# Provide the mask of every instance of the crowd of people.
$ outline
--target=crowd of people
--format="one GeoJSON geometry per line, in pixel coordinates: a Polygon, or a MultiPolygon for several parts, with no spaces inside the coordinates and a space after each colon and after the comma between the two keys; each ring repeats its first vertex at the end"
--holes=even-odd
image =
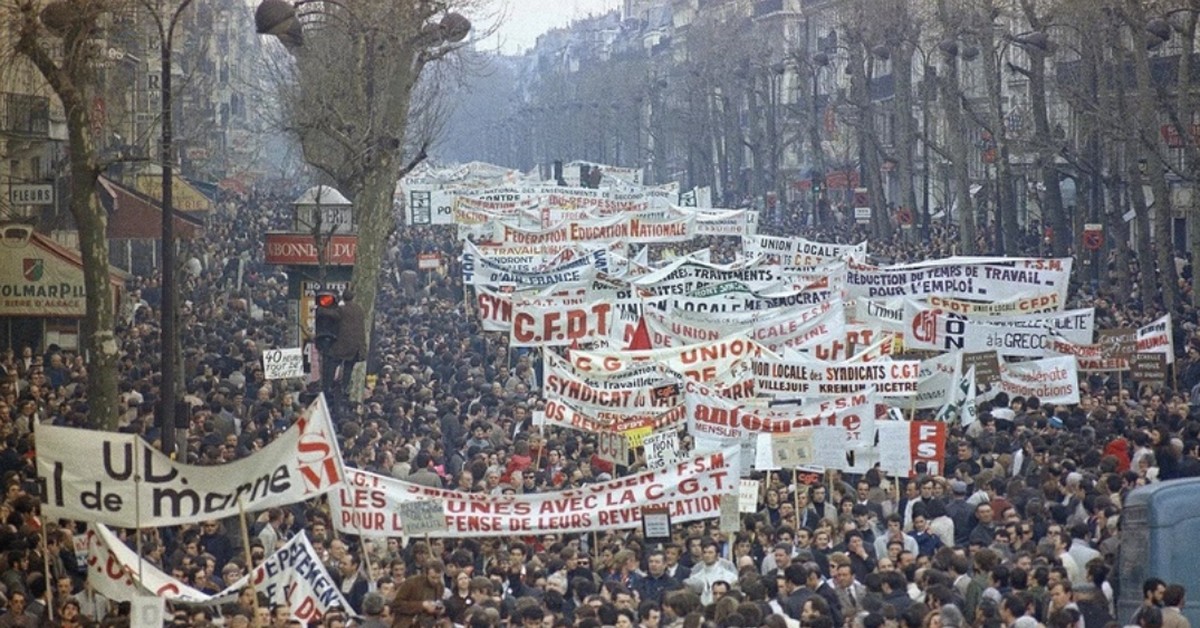
{"type": "MultiPolygon", "coordinates": [[[[970,432],[951,425],[943,472],[894,479],[874,470],[860,477],[761,474],[760,508],[733,534],[719,532],[715,519],[674,526],[670,543],[648,543],[637,529],[581,534],[372,541],[336,533],[324,498],[255,514],[244,540],[236,518],[186,526],[118,531],[143,559],[202,592],[214,594],[303,530],[350,605],[322,617],[320,626],[417,626],[628,628],[1105,628],[1124,625],[1181,628],[1186,584],[1149,579],[1142,585],[1144,604],[1135,616],[1117,616],[1114,586],[1121,506],[1129,491],[1147,483],[1200,474],[1200,428],[1188,388],[1200,381],[1194,310],[1175,314],[1180,384],[1138,387],[1109,374],[1090,374],[1080,405],[1062,408],[1002,395],[985,404],[970,432]]],[[[456,234],[450,227],[401,227],[390,237],[367,370],[377,376],[361,403],[347,405],[335,418],[347,464],[418,484],[494,494],[549,491],[581,486],[627,472],[600,458],[595,439],[577,431],[533,428],[531,414],[543,405],[538,354],[508,347],[502,334],[482,333],[461,285],[456,234]],[[418,253],[440,252],[444,265],[438,273],[417,269],[418,253]]],[[[187,243],[180,330],[189,413],[187,461],[213,466],[250,455],[292,424],[320,385],[264,379],[261,351],[293,345],[285,269],[262,264],[263,233],[288,225],[291,193],[261,194],[222,202],[199,237],[187,243]]],[[[87,364],[77,352],[56,347],[13,347],[0,355],[0,469],[6,489],[0,505],[0,626],[130,626],[129,604],[109,601],[91,587],[76,542],[86,522],[41,519],[34,462],[37,424],[84,425],[87,364]]],[[[131,278],[119,332],[121,340],[121,429],[157,442],[159,280],[154,275],[131,278]]],[[[300,626],[286,608],[248,590],[235,601],[217,608],[171,605],[171,626],[300,626]]],[[[930,236],[869,243],[873,253],[890,262],[953,254],[956,232],[937,224],[930,236]]],[[[1073,304],[1097,308],[1097,326],[1135,326],[1160,316],[1160,308],[1078,291],[1073,304]]],[[[851,223],[807,227],[799,213],[784,213],[761,226],[761,232],[845,243],[866,239],[851,223]]],[[[716,261],[731,261],[739,250],[736,238],[704,238],[716,261]]],[[[650,257],[681,253],[680,245],[654,245],[650,257]]]]}

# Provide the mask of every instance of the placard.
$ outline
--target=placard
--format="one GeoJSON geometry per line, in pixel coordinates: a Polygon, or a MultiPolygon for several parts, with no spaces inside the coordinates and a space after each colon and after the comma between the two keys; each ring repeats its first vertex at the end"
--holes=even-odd
{"type": "Polygon", "coordinates": [[[801,431],[773,437],[773,463],[780,468],[791,468],[813,462],[814,458],[813,431],[801,431]]]}
{"type": "Polygon", "coordinates": [[[739,496],[731,494],[721,496],[720,502],[719,530],[723,532],[734,533],[738,532],[741,528],[741,524],[740,502],[739,496]]]}
{"type": "Polygon", "coordinates": [[[165,600],[155,595],[138,594],[133,597],[130,610],[131,624],[141,626],[162,626],[164,621],[165,600]]]}
{"type": "Polygon", "coordinates": [[[653,426],[643,426],[624,431],[623,433],[628,442],[629,449],[635,449],[642,446],[645,438],[653,433],[653,426]]]}
{"type": "Polygon", "coordinates": [[[264,351],[262,356],[264,373],[264,379],[271,380],[303,377],[303,353],[301,348],[287,348],[268,350],[264,351]]]}
{"type": "Polygon", "coordinates": [[[441,265],[441,259],[439,253],[423,253],[418,255],[418,270],[437,270],[441,265]]]}
{"type": "Polygon", "coordinates": [[[681,450],[680,440],[676,432],[669,431],[648,435],[643,440],[643,446],[646,463],[649,468],[657,468],[676,464],[685,458],[681,450]]]}
{"type": "Polygon", "coordinates": [[[744,513],[752,513],[757,512],[759,499],[759,481],[750,479],[741,479],[739,485],[739,491],[738,495],[739,501],[739,512],[744,513]]]}
{"type": "Polygon", "coordinates": [[[671,525],[670,512],[666,507],[656,506],[643,506],[642,511],[643,536],[649,541],[671,541],[671,525]]]}
{"type": "Polygon", "coordinates": [[[812,486],[821,484],[825,473],[825,468],[821,466],[811,465],[803,465],[796,468],[796,478],[798,483],[807,486],[812,486]]]}
{"type": "Polygon", "coordinates": [[[616,465],[624,465],[628,464],[629,439],[622,433],[614,432],[600,432],[597,436],[597,454],[601,459],[616,465]]]}
{"type": "Polygon", "coordinates": [[[1146,382],[1163,383],[1166,379],[1166,356],[1161,353],[1136,353],[1131,364],[1131,378],[1138,383],[1146,382]]]}
{"type": "Polygon", "coordinates": [[[445,501],[437,498],[417,501],[401,502],[397,504],[396,511],[404,527],[405,533],[411,536],[419,536],[436,532],[444,532],[447,527],[445,513],[445,501]]]}

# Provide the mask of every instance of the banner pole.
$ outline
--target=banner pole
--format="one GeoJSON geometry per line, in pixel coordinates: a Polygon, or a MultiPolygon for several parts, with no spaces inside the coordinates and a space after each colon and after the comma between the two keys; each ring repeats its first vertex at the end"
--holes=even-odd
{"type": "Polygon", "coordinates": [[[248,527],[243,503],[240,496],[238,500],[239,516],[239,523],[242,540],[243,549],[247,566],[247,585],[250,589],[251,593],[251,617],[257,617],[258,601],[255,586],[254,567],[250,545],[248,527]]]}
{"type": "MultiPolygon", "coordinates": [[[[142,548],[140,496],[141,495],[140,484],[141,479],[139,461],[140,443],[140,439],[136,439],[133,445],[134,484],[135,486],[135,531],[136,535],[135,542],[138,561],[137,573],[139,582],[143,582],[143,553],[142,548]]],[[[46,583],[50,584],[49,579],[46,583]]]]}
{"type": "MultiPolygon", "coordinates": [[[[42,521],[40,527],[42,546],[44,577],[47,584],[46,591],[50,596],[50,600],[47,606],[48,619],[53,623],[54,617],[55,587],[51,579],[50,560],[48,545],[48,537],[46,529],[46,522],[42,521]]],[[[140,529],[137,534],[140,546],[140,529]]],[[[139,565],[141,561],[141,554],[139,550],[139,565]]],[[[139,580],[140,582],[140,568],[139,566],[139,580]]]]}

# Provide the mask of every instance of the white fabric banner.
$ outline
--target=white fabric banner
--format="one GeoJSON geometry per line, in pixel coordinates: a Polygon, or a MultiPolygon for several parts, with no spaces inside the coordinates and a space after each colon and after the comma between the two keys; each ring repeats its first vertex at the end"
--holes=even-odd
{"type": "Polygon", "coordinates": [[[570,298],[564,299],[543,298],[531,300],[519,300],[514,302],[509,347],[569,346],[578,343],[585,344],[608,338],[616,315],[613,304],[608,301],[596,301],[579,303],[570,298]]]}
{"type": "Polygon", "coordinates": [[[605,380],[589,380],[574,373],[568,362],[552,352],[545,352],[543,366],[543,392],[548,401],[558,399],[585,409],[620,411],[628,413],[658,413],[682,403],[678,379],[669,378],[658,371],[656,367],[652,367],[653,384],[646,386],[623,386],[621,381],[605,380]]]}
{"type": "Polygon", "coordinates": [[[544,415],[545,425],[569,428],[589,433],[612,432],[624,432],[638,428],[649,427],[654,430],[671,430],[683,427],[686,417],[686,408],[681,404],[668,408],[643,413],[589,409],[586,413],[573,405],[557,399],[546,400],[544,415]]]}
{"type": "Polygon", "coordinates": [[[1058,292],[1037,292],[989,302],[970,301],[939,295],[928,295],[926,301],[931,308],[940,309],[968,317],[1009,316],[1018,316],[1049,312],[1062,311],[1065,304],[1059,297],[1058,292]]]}
{"type": "Polygon", "coordinates": [[[704,322],[704,316],[681,312],[667,313],[647,308],[644,314],[654,347],[672,347],[701,342],[709,342],[733,335],[745,335],[773,351],[781,351],[784,346],[800,349],[830,337],[843,337],[845,333],[845,318],[842,300],[833,300],[809,308],[797,309],[780,308],[763,312],[764,316],[745,316],[742,323],[704,322]]]}
{"type": "Polygon", "coordinates": [[[785,266],[806,267],[817,266],[851,257],[858,259],[865,259],[867,254],[867,241],[852,245],[817,242],[798,237],[790,238],[757,235],[743,237],[743,248],[747,256],[764,256],[785,266]]]}
{"type": "Polygon", "coordinates": [[[685,242],[696,236],[696,222],[694,217],[674,220],[661,220],[649,219],[637,213],[617,215],[593,220],[563,222],[547,230],[525,229],[505,223],[496,223],[492,239],[496,242],[510,244],[535,244],[561,242],[581,243],[622,241],[627,244],[636,243],[685,242]]]}
{"type": "Polygon", "coordinates": [[[873,446],[875,411],[873,395],[869,393],[857,393],[798,406],[761,406],[741,405],[717,396],[711,388],[689,380],[684,386],[687,411],[688,432],[694,437],[696,450],[718,449],[735,442],[754,442],[759,434],[783,434],[823,426],[841,429],[848,447],[856,449],[873,446]]]}
{"type": "Polygon", "coordinates": [[[697,454],[676,465],[565,491],[510,495],[490,495],[431,488],[348,467],[346,481],[337,494],[330,497],[334,528],[341,532],[375,538],[404,535],[403,523],[396,512],[398,503],[427,499],[444,500],[446,519],[445,538],[523,535],[557,534],[634,528],[640,526],[642,506],[666,506],[674,524],[719,516],[720,496],[735,489],[740,461],[737,447],[722,450],[697,454]]]}
{"type": "Polygon", "coordinates": [[[160,570],[148,561],[139,561],[138,555],[101,523],[88,528],[87,537],[88,582],[102,595],[114,601],[131,601],[142,591],[174,602],[209,607],[215,607],[233,602],[253,578],[256,590],[266,595],[271,605],[281,605],[289,608],[291,617],[307,621],[321,618],[330,607],[339,606],[348,611],[350,607],[304,533],[295,536],[246,575],[216,594],[206,594],[160,570]]]}
{"type": "Polygon", "coordinates": [[[994,350],[1005,356],[1041,357],[1049,353],[1051,330],[1074,343],[1085,344],[1091,343],[1094,332],[1094,308],[1019,316],[968,318],[942,310],[929,307],[911,300],[905,300],[904,344],[907,348],[936,351],[960,351],[973,352],[994,350]]]}
{"type": "Polygon", "coordinates": [[[610,377],[650,363],[657,363],[676,373],[704,382],[727,377],[734,368],[740,366],[748,369],[750,359],[764,354],[775,355],[768,349],[747,337],[728,337],[716,342],[709,342],[670,348],[628,351],[611,349],[598,351],[574,350],[570,352],[570,362],[575,372],[591,377],[610,377]]]}
{"type": "Polygon", "coordinates": [[[38,474],[44,481],[43,513],[48,517],[74,519],[127,528],[160,527],[237,516],[240,510],[253,511],[295,503],[325,494],[341,481],[341,463],[334,430],[322,395],[298,419],[296,423],[268,445],[248,457],[218,466],[196,466],[177,463],[135,435],[76,429],[43,424],[38,426],[38,474]]]}
{"type": "Polygon", "coordinates": [[[1065,303],[1068,289],[1072,262],[1071,258],[1053,259],[1020,259],[1013,261],[997,258],[1007,263],[963,262],[961,258],[948,258],[918,264],[888,267],[878,267],[848,261],[846,288],[849,298],[925,297],[931,294],[986,301],[999,297],[1006,298],[1015,293],[1043,292],[1052,291],[1057,293],[1060,302],[1065,303]]]}
{"type": "Polygon", "coordinates": [[[779,359],[765,357],[752,360],[756,393],[766,397],[801,398],[813,398],[848,395],[872,389],[881,397],[910,397],[917,393],[920,362],[916,360],[896,360],[852,361],[832,363],[810,358],[802,355],[779,359]]]}
{"type": "Polygon", "coordinates": [[[525,287],[547,287],[565,284],[577,284],[589,282],[595,277],[597,271],[608,271],[608,249],[599,248],[578,256],[570,255],[571,259],[564,260],[561,254],[556,258],[560,262],[534,271],[503,265],[464,249],[461,259],[464,284],[469,285],[516,286],[525,287]]]}
{"type": "Polygon", "coordinates": [[[744,264],[734,265],[720,265],[708,263],[685,257],[672,262],[663,268],[637,278],[631,282],[648,295],[690,295],[699,289],[727,284],[734,284],[742,290],[759,290],[770,287],[782,279],[781,270],[777,267],[758,265],[748,266],[744,264]]]}
{"type": "MultiPolygon", "coordinates": [[[[961,362],[961,352],[939,354],[935,357],[921,362],[916,398],[912,406],[916,409],[930,409],[939,408],[950,402],[951,394],[960,378],[961,362]]],[[[893,405],[903,408],[909,401],[894,400],[893,405]]]]}
{"type": "Polygon", "coordinates": [[[1020,396],[1024,397],[1037,396],[1043,404],[1075,404],[1079,402],[1080,396],[1079,380],[1076,362],[1074,356],[1062,356],[1022,362],[1000,362],[1001,380],[995,390],[1007,393],[1009,397],[1020,396]]]}

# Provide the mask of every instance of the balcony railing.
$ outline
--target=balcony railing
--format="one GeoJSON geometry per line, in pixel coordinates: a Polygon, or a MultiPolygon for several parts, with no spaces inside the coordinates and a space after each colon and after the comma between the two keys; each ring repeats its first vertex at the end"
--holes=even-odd
{"type": "Polygon", "coordinates": [[[0,97],[0,132],[27,137],[48,137],[50,126],[50,107],[49,98],[41,96],[27,94],[3,93],[0,97]]]}

